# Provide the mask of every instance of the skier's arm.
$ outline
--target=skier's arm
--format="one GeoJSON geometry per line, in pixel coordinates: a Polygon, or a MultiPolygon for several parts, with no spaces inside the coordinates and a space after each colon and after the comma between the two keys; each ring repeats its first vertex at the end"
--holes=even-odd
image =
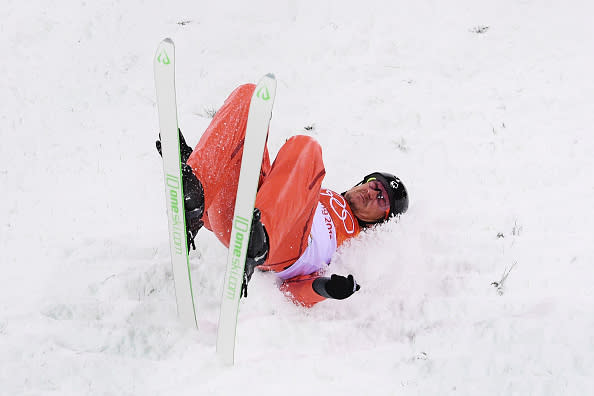
{"type": "Polygon", "coordinates": [[[344,299],[350,296],[361,287],[354,281],[354,277],[350,275],[346,277],[334,274],[330,278],[320,276],[318,272],[313,274],[299,276],[285,280],[279,289],[289,296],[294,303],[307,307],[311,307],[321,301],[327,298],[338,299],[344,299]]]}
{"type": "Polygon", "coordinates": [[[315,292],[313,288],[313,282],[321,276],[314,272],[313,274],[297,276],[286,280],[281,284],[280,289],[286,295],[296,304],[304,306],[308,308],[327,298],[315,292]]]}

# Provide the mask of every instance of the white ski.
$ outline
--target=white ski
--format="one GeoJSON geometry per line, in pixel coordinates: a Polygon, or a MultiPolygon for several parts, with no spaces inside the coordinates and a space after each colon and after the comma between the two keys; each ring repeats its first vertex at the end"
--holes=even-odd
{"type": "Polygon", "coordinates": [[[163,162],[165,181],[165,191],[169,228],[169,238],[178,315],[182,323],[189,327],[197,327],[190,272],[185,220],[184,199],[181,168],[180,162],[181,160],[176,101],[175,80],[175,57],[174,44],[171,39],[167,38],[160,43],[154,58],[154,72],[163,162]]]}
{"type": "Polygon", "coordinates": [[[276,91],[276,81],[274,75],[268,74],[260,80],[253,94],[248,114],[244,147],[234,213],[221,306],[217,338],[217,353],[225,364],[232,365],[234,361],[234,354],[237,319],[241,289],[256,195],[264,149],[276,91]]]}

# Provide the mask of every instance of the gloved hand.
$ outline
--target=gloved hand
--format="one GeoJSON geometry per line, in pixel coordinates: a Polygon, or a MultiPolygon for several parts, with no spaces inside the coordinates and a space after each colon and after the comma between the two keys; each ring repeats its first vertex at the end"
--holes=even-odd
{"type": "MultiPolygon", "coordinates": [[[[178,128],[178,129],[180,144],[181,161],[184,165],[186,163],[189,157],[193,151],[191,147],[187,145],[187,144],[183,135],[181,132],[181,129],[178,128]]],[[[157,141],[155,142],[158,153],[162,156],[162,147],[160,138],[160,134],[159,132],[159,137],[157,141]]]]}
{"type": "Polygon", "coordinates": [[[355,282],[353,275],[348,275],[348,277],[340,276],[342,275],[332,274],[330,278],[322,277],[315,279],[313,283],[313,288],[315,292],[324,297],[341,300],[347,298],[360,289],[360,285],[355,282]]]}

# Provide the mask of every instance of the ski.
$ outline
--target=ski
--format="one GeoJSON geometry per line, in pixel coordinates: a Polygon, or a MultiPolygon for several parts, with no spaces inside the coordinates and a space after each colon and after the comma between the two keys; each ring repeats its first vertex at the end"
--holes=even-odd
{"type": "Polygon", "coordinates": [[[168,220],[169,240],[178,316],[184,325],[190,327],[197,327],[194,301],[191,280],[186,232],[183,186],[182,181],[180,143],[179,139],[175,84],[175,50],[173,41],[167,37],[159,45],[154,58],[154,75],[155,81],[163,164],[165,184],[165,192],[168,220]]]}
{"type": "Polygon", "coordinates": [[[245,140],[238,184],[230,242],[225,275],[217,336],[217,353],[225,364],[232,365],[234,361],[234,355],[237,320],[243,275],[246,258],[257,189],[264,149],[276,91],[276,81],[274,75],[268,74],[259,81],[251,100],[246,129],[245,140]]]}

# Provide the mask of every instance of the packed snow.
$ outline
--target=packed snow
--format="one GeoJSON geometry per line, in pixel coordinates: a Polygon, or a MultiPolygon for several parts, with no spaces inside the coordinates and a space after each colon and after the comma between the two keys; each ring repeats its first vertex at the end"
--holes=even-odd
{"type": "Polygon", "coordinates": [[[594,393],[594,220],[593,51],[592,4],[584,1],[505,0],[488,2],[384,1],[197,1],[116,0],[108,2],[3,0],[1,17],[0,144],[0,394],[5,395],[426,395],[585,395],[594,393]],[[199,330],[184,328],[177,319],[167,233],[162,164],[153,144],[158,132],[152,61],[158,42],[167,36],[176,42],[178,121],[190,145],[196,144],[214,112],[235,87],[273,71],[279,82],[268,144],[272,155],[294,134],[310,134],[322,144],[327,175],[323,186],[343,192],[373,170],[398,174],[409,188],[412,203],[405,217],[366,233],[336,253],[328,273],[353,274],[362,289],[346,301],[325,301],[310,310],[294,305],[278,291],[273,274],[255,273],[247,299],[241,300],[234,367],[220,365],[214,350],[227,249],[203,229],[190,259],[199,330]]]}

